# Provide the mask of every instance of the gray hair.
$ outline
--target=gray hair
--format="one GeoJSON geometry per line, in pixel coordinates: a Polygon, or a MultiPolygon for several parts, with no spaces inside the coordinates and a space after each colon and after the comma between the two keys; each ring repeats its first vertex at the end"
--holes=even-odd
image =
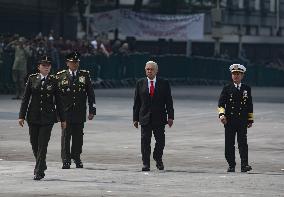
{"type": "Polygon", "coordinates": [[[154,66],[157,71],[158,69],[158,64],[156,62],[152,61],[150,61],[146,62],[146,66],[147,65],[149,64],[154,66]]]}

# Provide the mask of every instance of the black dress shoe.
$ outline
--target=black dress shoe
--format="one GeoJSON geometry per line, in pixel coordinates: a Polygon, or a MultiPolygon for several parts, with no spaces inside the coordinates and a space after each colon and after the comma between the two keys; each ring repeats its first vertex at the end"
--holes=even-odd
{"type": "Polygon", "coordinates": [[[76,163],[76,168],[83,168],[83,164],[81,160],[74,160],[75,165],[76,163]]]}
{"type": "Polygon", "coordinates": [[[162,170],[164,170],[164,165],[162,161],[156,161],[156,165],[157,169],[162,170]]]}
{"type": "Polygon", "coordinates": [[[142,170],[143,171],[150,171],[150,166],[148,165],[143,165],[142,170]]]}
{"type": "Polygon", "coordinates": [[[227,170],[227,172],[235,172],[235,167],[229,166],[227,170]]]}
{"type": "Polygon", "coordinates": [[[45,175],[37,174],[36,174],[33,179],[36,180],[40,180],[45,177],[43,176],[45,175]]]}
{"type": "Polygon", "coordinates": [[[64,162],[62,168],[63,169],[70,169],[70,167],[71,163],[69,162],[64,162]]]}
{"type": "Polygon", "coordinates": [[[241,172],[247,172],[252,170],[252,167],[249,165],[245,165],[247,166],[242,166],[241,168],[241,172]]]}

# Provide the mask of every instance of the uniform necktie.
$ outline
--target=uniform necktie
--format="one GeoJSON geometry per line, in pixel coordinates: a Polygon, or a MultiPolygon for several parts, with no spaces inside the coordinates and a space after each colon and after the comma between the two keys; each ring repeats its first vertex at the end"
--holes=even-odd
{"type": "Polygon", "coordinates": [[[46,79],[45,78],[44,76],[41,80],[41,85],[43,85],[46,79]]]}
{"type": "Polygon", "coordinates": [[[239,91],[240,89],[240,84],[237,84],[236,87],[239,91]]]}
{"type": "Polygon", "coordinates": [[[153,97],[154,95],[154,81],[150,81],[150,96],[153,97]]]}
{"type": "Polygon", "coordinates": [[[74,81],[76,77],[75,73],[76,72],[72,71],[72,81],[74,81]]]}

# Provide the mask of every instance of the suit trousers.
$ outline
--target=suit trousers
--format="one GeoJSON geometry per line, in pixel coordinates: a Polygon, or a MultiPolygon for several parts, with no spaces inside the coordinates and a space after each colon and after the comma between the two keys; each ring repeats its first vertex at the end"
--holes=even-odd
{"type": "Polygon", "coordinates": [[[46,163],[46,158],[48,143],[50,139],[52,127],[53,127],[53,124],[46,125],[30,124],[29,123],[29,128],[30,142],[32,146],[33,153],[36,160],[36,166],[35,164],[34,174],[39,174],[44,176],[44,172],[47,168],[46,163]]]}
{"type": "Polygon", "coordinates": [[[163,125],[157,126],[150,124],[146,125],[142,125],[141,128],[141,149],[143,165],[147,165],[150,166],[151,145],[152,130],[156,141],[154,150],[153,155],[154,160],[159,161],[161,161],[162,160],[163,152],[165,145],[165,126],[163,125]]]}
{"type": "Polygon", "coordinates": [[[80,160],[80,155],[82,152],[83,141],[83,137],[84,133],[83,134],[84,123],[68,123],[67,121],[67,125],[65,130],[64,128],[62,131],[61,142],[61,153],[62,161],[71,163],[71,159],[78,161],[80,160]],[[71,154],[70,151],[70,143],[72,137],[71,154]]]}
{"type": "Polygon", "coordinates": [[[248,165],[248,153],[247,134],[247,125],[237,121],[235,122],[228,122],[225,126],[225,157],[230,167],[235,167],[236,164],[235,159],[235,137],[237,133],[237,138],[238,146],[241,162],[241,166],[245,166],[248,165]]]}

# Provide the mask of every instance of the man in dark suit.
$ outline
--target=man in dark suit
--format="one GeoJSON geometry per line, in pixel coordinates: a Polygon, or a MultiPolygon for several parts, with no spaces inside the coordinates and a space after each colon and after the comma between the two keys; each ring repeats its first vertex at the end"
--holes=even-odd
{"type": "Polygon", "coordinates": [[[143,164],[142,171],[150,171],[151,140],[152,134],[152,130],[156,141],[155,148],[153,153],[153,157],[156,162],[156,167],[160,170],[164,170],[164,165],[162,160],[163,152],[165,144],[165,125],[168,124],[170,128],[173,125],[174,115],[173,103],[170,86],[168,81],[160,78],[156,77],[158,70],[158,64],[152,61],[148,61],[145,67],[146,77],[139,80],[136,85],[133,110],[133,124],[137,129],[140,122],[141,128],[141,148],[142,158],[143,164]]]}
{"type": "Polygon", "coordinates": [[[83,134],[84,123],[86,120],[86,109],[87,111],[86,103],[88,98],[89,112],[88,119],[91,121],[96,113],[95,96],[94,91],[88,71],[78,69],[79,65],[79,60],[80,54],[76,52],[72,52],[66,56],[66,63],[69,69],[58,72],[57,75],[58,83],[64,106],[64,109],[66,113],[66,119],[67,125],[66,129],[62,130],[61,147],[61,155],[63,164],[62,169],[69,169],[71,164],[71,159],[73,159],[75,164],[76,164],[76,168],[83,168],[83,164],[81,160],[80,156],[82,152],[83,140],[83,134]],[[70,142],[72,136],[72,142],[71,153],[70,150],[70,142]]]}
{"type": "Polygon", "coordinates": [[[234,64],[230,66],[230,70],[232,74],[233,83],[224,86],[219,99],[218,108],[220,121],[224,124],[225,130],[225,157],[227,161],[229,166],[227,172],[235,172],[235,137],[237,133],[238,148],[241,160],[241,172],[246,172],[252,170],[252,167],[248,163],[248,155],[247,132],[247,128],[252,127],[253,121],[253,106],[251,92],[251,88],[247,85],[241,82],[244,76],[246,69],[243,65],[238,64],[234,64]]]}
{"type": "Polygon", "coordinates": [[[43,179],[45,175],[44,171],[47,169],[46,162],[46,156],[48,144],[53,126],[57,121],[57,116],[58,114],[61,121],[62,128],[66,128],[65,115],[63,106],[58,87],[56,78],[49,74],[51,67],[51,59],[47,56],[43,56],[38,63],[38,67],[39,73],[33,74],[29,76],[25,89],[24,95],[23,97],[19,114],[19,125],[23,127],[25,118],[27,120],[29,128],[30,140],[32,147],[33,153],[36,160],[36,163],[34,171],[34,180],[38,180],[43,179]]]}

